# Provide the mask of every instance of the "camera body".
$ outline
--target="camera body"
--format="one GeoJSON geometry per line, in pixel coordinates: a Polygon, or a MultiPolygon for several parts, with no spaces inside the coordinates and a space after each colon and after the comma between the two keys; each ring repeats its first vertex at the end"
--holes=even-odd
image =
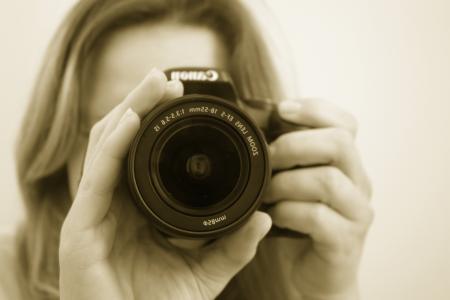
{"type": "Polygon", "coordinates": [[[160,231],[174,237],[191,238],[216,238],[240,227],[260,205],[262,195],[269,182],[272,173],[267,145],[266,136],[247,113],[238,107],[239,98],[230,76],[223,70],[208,68],[178,68],[167,70],[166,74],[169,79],[177,79],[183,82],[185,92],[183,96],[159,105],[143,119],[140,129],[131,146],[128,158],[128,182],[133,198],[140,209],[160,231]]]}

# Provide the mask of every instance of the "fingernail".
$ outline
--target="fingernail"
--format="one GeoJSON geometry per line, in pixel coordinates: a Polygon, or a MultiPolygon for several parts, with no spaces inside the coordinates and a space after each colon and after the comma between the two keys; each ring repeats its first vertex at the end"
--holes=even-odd
{"type": "Polygon", "coordinates": [[[153,68],[152,68],[150,72],[148,74],[147,73],[146,80],[160,77],[161,78],[165,78],[167,80],[166,74],[157,68],[155,67],[153,68]]]}
{"type": "Polygon", "coordinates": [[[119,122],[120,123],[126,122],[127,120],[136,115],[136,113],[130,108],[128,108],[121,118],[119,122]]]}
{"type": "Polygon", "coordinates": [[[171,80],[167,82],[166,89],[173,90],[180,88],[180,86],[182,86],[181,80],[180,82],[178,79],[173,79],[175,80],[171,80]]]}
{"type": "Polygon", "coordinates": [[[302,105],[300,102],[296,101],[282,101],[278,106],[278,110],[281,115],[291,115],[296,114],[301,110],[302,106],[302,105]]]}

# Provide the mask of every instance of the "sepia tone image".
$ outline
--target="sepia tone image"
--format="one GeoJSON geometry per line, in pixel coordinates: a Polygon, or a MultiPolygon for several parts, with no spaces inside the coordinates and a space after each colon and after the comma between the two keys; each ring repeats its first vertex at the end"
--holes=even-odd
{"type": "Polygon", "coordinates": [[[0,8],[2,42],[0,73],[2,108],[0,112],[1,145],[0,166],[0,300],[136,300],[157,299],[194,300],[230,299],[367,300],[450,300],[450,88],[450,2],[446,0],[359,0],[52,0],[30,1],[2,1],[0,8]]]}

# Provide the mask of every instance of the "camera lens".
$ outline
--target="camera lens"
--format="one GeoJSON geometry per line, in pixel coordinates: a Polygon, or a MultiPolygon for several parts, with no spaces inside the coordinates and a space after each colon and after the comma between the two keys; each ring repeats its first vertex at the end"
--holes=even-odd
{"type": "Polygon", "coordinates": [[[156,228],[172,236],[187,238],[216,238],[242,225],[259,206],[262,193],[270,178],[270,168],[267,149],[263,134],[247,114],[239,109],[236,105],[218,97],[207,95],[190,94],[162,104],[155,108],[142,120],[140,129],[131,146],[128,158],[128,182],[134,200],[144,214],[152,221],[156,228]]]}
{"type": "Polygon", "coordinates": [[[186,211],[186,209],[211,208],[223,202],[239,186],[238,182],[247,180],[242,173],[241,154],[246,154],[245,148],[239,143],[238,136],[223,130],[215,121],[206,123],[204,118],[193,118],[187,122],[183,122],[167,139],[165,134],[160,139],[164,141],[157,159],[159,179],[168,201],[173,204],[174,208],[186,211]],[[245,150],[239,153],[239,149],[245,150]]]}
{"type": "Polygon", "coordinates": [[[186,166],[186,171],[191,179],[199,180],[203,180],[211,175],[211,163],[210,159],[207,155],[198,153],[192,155],[187,159],[186,166]]]}

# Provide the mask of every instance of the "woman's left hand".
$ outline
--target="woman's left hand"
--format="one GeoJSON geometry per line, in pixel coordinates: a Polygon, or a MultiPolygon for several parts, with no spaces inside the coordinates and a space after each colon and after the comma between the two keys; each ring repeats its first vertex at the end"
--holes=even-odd
{"type": "Polygon", "coordinates": [[[272,167],[279,172],[274,176],[263,200],[274,205],[269,211],[276,226],[308,234],[312,242],[307,249],[296,254],[291,262],[292,270],[291,283],[305,299],[324,300],[359,299],[357,283],[357,272],[366,234],[373,219],[373,212],[369,203],[371,191],[370,184],[358,155],[354,142],[356,123],[353,117],[328,103],[314,99],[310,100],[283,102],[280,106],[280,114],[283,119],[296,124],[309,127],[310,129],[283,134],[270,145],[272,167]]]}

